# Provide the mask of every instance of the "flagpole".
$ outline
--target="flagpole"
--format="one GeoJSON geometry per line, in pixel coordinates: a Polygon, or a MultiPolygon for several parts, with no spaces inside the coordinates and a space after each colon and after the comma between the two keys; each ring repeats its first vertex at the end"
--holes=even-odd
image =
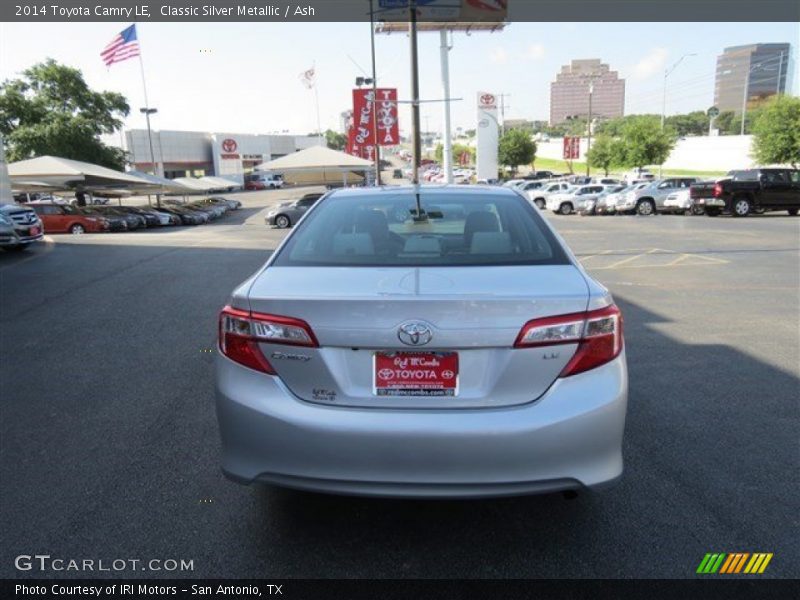
{"type": "MultiPolygon", "coordinates": [[[[140,108],[140,112],[144,113],[146,118],[149,148],[152,168],[154,176],[159,176],[157,165],[155,160],[150,119],[150,115],[156,112],[157,109],[150,107],[148,97],[146,83],[145,72],[143,64],[142,51],[142,44],[139,42],[139,51],[138,55],[140,66],[140,70],[143,88],[144,100],[145,108],[140,108]]],[[[160,194],[156,194],[156,203],[160,209],[160,194]]],[[[138,31],[137,38],[138,40],[138,31]]]]}
{"type": "Polygon", "coordinates": [[[316,114],[317,122],[318,134],[320,145],[324,145],[323,142],[323,135],[321,130],[321,126],[319,104],[319,99],[317,87],[315,82],[314,90],[316,109],[316,114]]]}

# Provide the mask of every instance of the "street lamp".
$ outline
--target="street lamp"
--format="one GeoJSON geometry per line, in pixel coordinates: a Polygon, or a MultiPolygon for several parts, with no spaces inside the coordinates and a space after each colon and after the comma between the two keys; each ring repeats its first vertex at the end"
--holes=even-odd
{"type": "Polygon", "coordinates": [[[662,104],[661,127],[662,131],[665,126],[666,98],[667,79],[670,74],[675,70],[684,59],[688,57],[697,56],[697,53],[689,53],[682,56],[669,68],[665,70],[663,88],[662,104]]]}
{"type": "Polygon", "coordinates": [[[589,86],[588,123],[587,140],[586,163],[586,175],[590,176],[590,169],[589,152],[591,148],[592,132],[592,101],[594,85],[594,81],[590,79],[589,86]]]}
{"type": "MultiPolygon", "coordinates": [[[[155,108],[144,107],[140,109],[140,113],[144,114],[146,118],[148,138],[151,161],[154,176],[158,176],[154,155],[150,119],[150,115],[157,113],[157,109],[155,108]]],[[[160,195],[157,193],[157,206],[160,207],[160,195]]]]}

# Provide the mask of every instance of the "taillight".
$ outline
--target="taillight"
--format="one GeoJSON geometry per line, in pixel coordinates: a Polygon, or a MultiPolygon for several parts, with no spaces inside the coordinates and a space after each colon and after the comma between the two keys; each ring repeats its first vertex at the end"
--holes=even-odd
{"type": "Polygon", "coordinates": [[[514,344],[514,348],[520,348],[573,343],[578,343],[578,348],[559,376],[565,377],[589,370],[611,361],[620,354],[623,344],[622,319],[621,313],[614,304],[605,308],[581,313],[576,313],[533,320],[523,326],[514,344]]]}
{"type": "Polygon", "coordinates": [[[232,360],[255,370],[274,375],[275,371],[261,351],[258,344],[262,342],[297,346],[318,347],[317,341],[308,324],[302,320],[288,317],[256,313],[235,309],[227,305],[220,313],[219,347],[222,353],[232,360]]]}
{"type": "Polygon", "coordinates": [[[723,190],[722,185],[718,183],[716,183],[713,188],[713,195],[714,197],[718,197],[722,196],[723,190]]]}

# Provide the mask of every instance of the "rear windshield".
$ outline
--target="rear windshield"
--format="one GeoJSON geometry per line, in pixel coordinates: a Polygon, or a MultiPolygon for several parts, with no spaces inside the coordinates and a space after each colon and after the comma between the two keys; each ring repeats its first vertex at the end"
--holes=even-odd
{"type": "Polygon", "coordinates": [[[384,192],[371,195],[338,197],[334,194],[322,199],[287,241],[273,264],[280,266],[424,266],[570,264],[566,254],[541,217],[526,200],[516,195],[437,194],[421,198],[422,208],[430,215],[426,222],[414,222],[415,200],[413,194],[384,192]]]}

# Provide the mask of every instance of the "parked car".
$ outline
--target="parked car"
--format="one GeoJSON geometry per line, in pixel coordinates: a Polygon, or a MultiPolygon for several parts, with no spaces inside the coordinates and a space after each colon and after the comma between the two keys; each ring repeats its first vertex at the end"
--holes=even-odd
{"type": "Polygon", "coordinates": [[[632,184],[637,182],[648,181],[653,181],[656,179],[655,175],[651,173],[646,169],[634,169],[624,175],[624,178],[627,183],[632,184]]]}
{"type": "Polygon", "coordinates": [[[278,189],[284,187],[284,182],[281,175],[262,173],[253,173],[245,177],[245,190],[252,190],[278,189]]]}
{"type": "Polygon", "coordinates": [[[649,182],[642,182],[642,183],[631,185],[627,185],[623,184],[617,187],[618,191],[612,191],[604,196],[604,197],[598,200],[596,207],[596,214],[616,214],[616,204],[623,201],[626,193],[634,191],[640,187],[643,187],[649,184],[649,182]]]}
{"type": "Polygon", "coordinates": [[[209,218],[207,214],[194,211],[175,205],[162,205],[159,211],[166,212],[178,216],[181,220],[182,224],[187,225],[199,225],[208,222],[209,218]]]}
{"type": "Polygon", "coordinates": [[[322,193],[309,193],[294,201],[282,203],[268,212],[265,218],[265,223],[270,226],[275,226],[279,228],[286,228],[290,227],[300,219],[306,211],[314,205],[323,195],[322,193]]]}
{"type": "Polygon", "coordinates": [[[100,215],[87,215],[75,207],[68,205],[37,203],[29,203],[41,220],[45,233],[68,233],[77,234],[106,232],[110,230],[110,223],[100,215]]]}
{"type": "Polygon", "coordinates": [[[314,491],[383,496],[473,497],[530,494],[607,485],[622,476],[622,446],[627,400],[627,371],[621,315],[608,290],[585,273],[541,214],[513,190],[473,186],[393,187],[391,193],[373,188],[337,190],[319,200],[247,285],[238,286],[220,316],[216,376],[216,406],[225,475],[240,483],[260,482],[314,491]],[[457,207],[464,218],[459,222],[432,217],[390,225],[386,216],[415,205],[417,192],[424,211],[433,205],[457,207]]]}
{"type": "Polygon", "coordinates": [[[657,180],[636,189],[625,194],[622,200],[616,203],[617,214],[634,213],[645,216],[656,214],[663,211],[664,202],[668,195],[680,189],[688,189],[691,184],[695,182],[697,178],[683,177],[657,180]]]}
{"type": "Polygon", "coordinates": [[[180,216],[166,211],[161,208],[156,207],[151,210],[162,219],[162,224],[174,226],[182,225],[182,220],[180,216]]]}
{"type": "Polygon", "coordinates": [[[606,185],[623,185],[623,182],[618,179],[607,177],[592,177],[591,183],[606,185]]]}
{"type": "Polygon", "coordinates": [[[240,201],[233,199],[229,199],[219,196],[214,196],[207,198],[207,201],[214,203],[223,204],[227,205],[230,210],[237,210],[241,208],[242,204],[240,201]]]}
{"type": "Polygon", "coordinates": [[[109,223],[109,231],[113,232],[128,231],[128,221],[124,216],[109,214],[102,214],[101,212],[94,210],[97,207],[80,207],[74,206],[73,208],[82,214],[88,217],[103,218],[109,223]]]}
{"type": "Polygon", "coordinates": [[[122,207],[104,206],[94,206],[90,207],[87,207],[97,214],[104,216],[115,216],[122,217],[126,222],[129,231],[146,228],[147,226],[147,221],[143,216],[125,211],[120,209],[122,207]]]}
{"type": "Polygon", "coordinates": [[[702,214],[704,211],[702,207],[695,204],[691,196],[689,188],[685,188],[669,194],[664,202],[662,212],[667,213],[688,215],[697,214],[702,214]]]}
{"type": "Polygon", "coordinates": [[[524,177],[524,179],[529,180],[544,180],[551,179],[556,175],[551,171],[546,171],[536,171],[524,177]]]}
{"type": "Polygon", "coordinates": [[[552,182],[536,190],[532,193],[528,194],[531,201],[543,210],[545,209],[547,200],[551,194],[564,192],[568,190],[573,186],[565,181],[558,181],[556,182],[552,182]]]}
{"type": "Polygon", "coordinates": [[[126,206],[113,207],[117,211],[140,216],[145,220],[145,226],[149,228],[152,227],[158,227],[162,225],[162,219],[157,215],[147,210],[138,207],[126,206]]]}
{"type": "Polygon", "coordinates": [[[601,193],[606,189],[603,185],[591,184],[574,187],[557,193],[553,193],[548,196],[546,203],[546,208],[554,212],[564,215],[568,215],[574,212],[579,212],[589,210],[594,211],[595,202],[601,193]]]}
{"type": "Polygon", "coordinates": [[[691,186],[691,196],[697,206],[702,206],[708,216],[717,216],[723,211],[729,211],[734,217],[743,217],[760,210],[769,211],[785,210],[794,217],[800,210],[800,169],[765,168],[738,171],[732,171],[728,177],[712,182],[697,183],[691,186]]]}
{"type": "MultiPolygon", "coordinates": [[[[603,185],[603,191],[600,192],[595,199],[588,199],[584,202],[577,205],[576,210],[580,215],[594,215],[603,214],[608,208],[606,204],[607,198],[623,191],[628,186],[616,184],[618,185],[603,185]]],[[[616,200],[613,200],[615,206],[616,200]]]]}
{"type": "Polygon", "coordinates": [[[532,193],[535,193],[535,191],[541,189],[547,182],[544,180],[526,180],[518,185],[515,189],[520,192],[528,196],[532,193]]]}
{"type": "Polygon", "coordinates": [[[41,240],[44,236],[44,228],[42,222],[34,211],[29,208],[13,204],[0,204],[0,245],[3,249],[13,251],[24,250],[31,244],[41,240]]]}

